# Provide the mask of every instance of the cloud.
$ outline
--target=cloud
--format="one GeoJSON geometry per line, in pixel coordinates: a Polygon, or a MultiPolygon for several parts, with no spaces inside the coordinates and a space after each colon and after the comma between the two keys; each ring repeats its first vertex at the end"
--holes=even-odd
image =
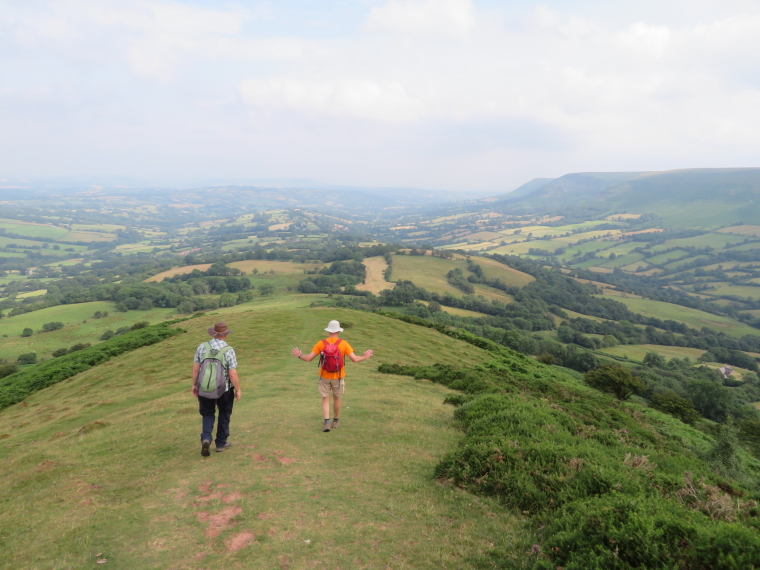
{"type": "Polygon", "coordinates": [[[699,0],[698,11],[680,12],[681,0],[644,0],[640,3],[602,6],[584,1],[549,6],[457,0],[377,0],[376,5],[335,3],[272,3],[267,14],[256,6],[157,0],[6,0],[0,13],[0,169],[41,168],[113,168],[112,172],[130,172],[144,164],[181,171],[248,176],[246,169],[256,167],[255,177],[305,177],[363,184],[412,184],[443,187],[494,186],[532,176],[562,174],[564,170],[647,169],[677,166],[722,166],[754,161],[760,153],[760,74],[760,10],[752,2],[699,0]]]}
{"type": "Polygon", "coordinates": [[[345,79],[329,81],[304,81],[292,78],[275,78],[263,81],[255,79],[247,80],[240,85],[240,93],[246,103],[253,106],[277,109],[285,109],[334,117],[397,122],[413,121],[418,118],[424,110],[422,104],[408,95],[401,83],[393,82],[382,84],[366,79],[345,79]]]}
{"type": "Polygon", "coordinates": [[[667,26],[655,25],[651,25],[644,22],[637,22],[630,25],[628,29],[618,34],[618,40],[624,46],[636,52],[642,52],[657,57],[661,56],[666,52],[671,35],[671,31],[667,26]]]}
{"type": "Polygon", "coordinates": [[[471,0],[390,0],[387,4],[372,9],[368,19],[368,25],[370,29],[382,29],[402,34],[444,36],[459,38],[464,38],[471,32],[476,22],[474,10],[471,0]]]}

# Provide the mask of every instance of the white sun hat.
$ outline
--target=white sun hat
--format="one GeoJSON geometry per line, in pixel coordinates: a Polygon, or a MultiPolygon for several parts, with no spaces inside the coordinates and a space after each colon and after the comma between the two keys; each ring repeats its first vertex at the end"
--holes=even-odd
{"type": "Polygon", "coordinates": [[[343,328],[340,327],[340,323],[336,320],[332,320],[324,330],[331,333],[343,332],[343,328]]]}

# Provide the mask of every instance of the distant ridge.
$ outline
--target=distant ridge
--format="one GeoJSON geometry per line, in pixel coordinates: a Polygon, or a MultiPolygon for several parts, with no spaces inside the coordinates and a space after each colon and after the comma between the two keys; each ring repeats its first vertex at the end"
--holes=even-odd
{"type": "Polygon", "coordinates": [[[498,196],[499,199],[511,199],[525,196],[545,186],[556,179],[554,178],[535,178],[506,194],[498,196]]]}
{"type": "Polygon", "coordinates": [[[497,197],[506,208],[511,204],[533,207],[550,208],[559,212],[570,206],[593,206],[596,210],[657,215],[670,225],[708,228],[734,223],[760,224],[760,168],[737,168],[715,169],[708,168],[650,172],[570,173],[543,184],[534,179],[509,194],[497,197]]]}
{"type": "Polygon", "coordinates": [[[571,199],[575,200],[589,198],[619,183],[644,175],[651,174],[646,172],[615,172],[603,173],[572,173],[564,175],[545,184],[528,194],[529,199],[545,199],[549,198],[556,199],[571,199]]]}

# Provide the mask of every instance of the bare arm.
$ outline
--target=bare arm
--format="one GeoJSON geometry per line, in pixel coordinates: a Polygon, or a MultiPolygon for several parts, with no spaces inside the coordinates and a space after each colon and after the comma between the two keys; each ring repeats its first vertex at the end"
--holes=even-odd
{"type": "Polygon", "coordinates": [[[228,372],[230,381],[235,389],[235,401],[239,401],[242,396],[242,392],[239,381],[238,375],[236,369],[231,368],[228,372]]]}
{"type": "Polygon", "coordinates": [[[192,393],[194,397],[198,397],[198,392],[197,381],[200,368],[200,363],[195,362],[193,366],[192,375],[192,393]]]}
{"type": "Polygon", "coordinates": [[[358,356],[354,353],[347,355],[350,360],[355,363],[358,363],[370,358],[373,354],[373,350],[367,350],[362,356],[358,356]]]}
{"type": "Polygon", "coordinates": [[[297,348],[292,349],[292,354],[297,357],[301,360],[308,362],[312,361],[317,355],[317,353],[311,352],[307,355],[303,355],[302,351],[297,348]]]}

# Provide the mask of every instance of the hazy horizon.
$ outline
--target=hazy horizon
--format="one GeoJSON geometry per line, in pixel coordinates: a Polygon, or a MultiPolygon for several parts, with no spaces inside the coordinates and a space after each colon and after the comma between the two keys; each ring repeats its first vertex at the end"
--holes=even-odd
{"type": "Polygon", "coordinates": [[[165,186],[198,186],[209,180],[308,180],[318,185],[411,188],[492,194],[507,193],[534,178],[554,178],[569,172],[637,171],[754,166],[760,151],[760,133],[753,127],[760,112],[760,7],[749,1],[645,1],[630,5],[611,5],[595,0],[533,2],[478,0],[369,0],[354,3],[290,1],[276,3],[188,1],[6,0],[0,20],[0,180],[108,179],[146,181],[165,186]]]}

